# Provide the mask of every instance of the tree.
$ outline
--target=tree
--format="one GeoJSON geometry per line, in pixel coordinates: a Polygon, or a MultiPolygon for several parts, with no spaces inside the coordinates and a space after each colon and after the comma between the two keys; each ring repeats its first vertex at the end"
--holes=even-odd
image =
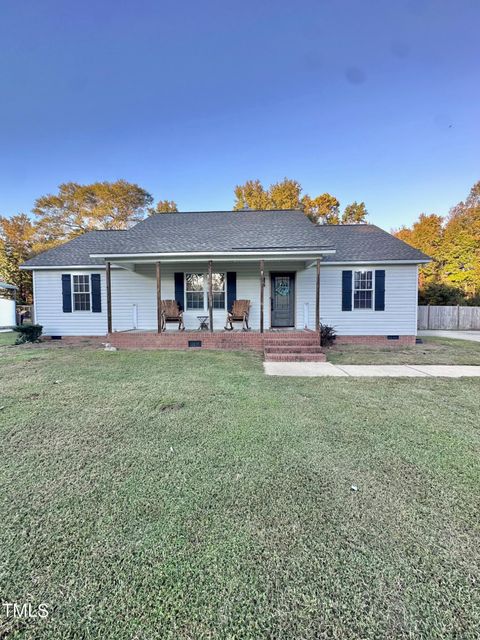
{"type": "Polygon", "coordinates": [[[72,182],[61,184],[56,195],[49,194],[36,199],[33,212],[38,218],[38,231],[47,246],[53,246],[90,230],[103,229],[126,229],[144,218],[153,202],[152,196],[141,187],[123,180],[112,182],[98,182],[87,185],[82,185],[72,182]]]}
{"type": "Polygon", "coordinates": [[[35,226],[26,214],[18,214],[10,218],[0,217],[0,279],[10,284],[18,286],[18,299],[26,303],[32,303],[32,279],[31,272],[20,270],[19,266],[41,248],[37,247],[35,226]]]}
{"type": "Polygon", "coordinates": [[[295,209],[302,210],[315,223],[340,224],[339,201],[327,192],[312,199],[308,194],[301,196],[302,188],[299,182],[285,177],[282,181],[273,184],[266,190],[259,180],[248,180],[242,185],[237,185],[234,190],[235,196],[234,210],[241,210],[247,208],[255,210],[273,210],[295,209]]]}
{"type": "Polygon", "coordinates": [[[260,210],[271,209],[269,193],[264,188],[258,179],[256,180],[248,180],[242,185],[237,185],[234,190],[235,197],[234,210],[238,211],[247,208],[255,210],[260,210]]]}
{"type": "Polygon", "coordinates": [[[472,188],[465,202],[461,202],[450,210],[445,228],[442,247],[443,255],[443,281],[449,284],[461,287],[466,295],[473,297],[480,292],[480,180],[472,188]]]}
{"type": "Polygon", "coordinates": [[[435,214],[429,215],[422,213],[419,218],[412,226],[412,228],[403,227],[393,233],[395,236],[431,257],[433,262],[421,267],[419,271],[419,286],[421,288],[431,283],[436,283],[440,281],[443,264],[443,238],[444,234],[443,223],[443,218],[435,214]]]}
{"type": "Polygon", "coordinates": [[[393,233],[399,238],[424,252],[432,258],[432,262],[420,268],[420,287],[422,291],[432,284],[445,285],[451,293],[460,290],[466,298],[466,302],[470,303],[480,295],[480,180],[472,188],[467,198],[452,208],[446,220],[440,216],[421,214],[411,228],[403,227],[393,233]]]}
{"type": "Polygon", "coordinates": [[[178,208],[176,203],[172,200],[159,200],[156,206],[152,213],[173,213],[178,212],[178,208]]]}
{"type": "Polygon", "coordinates": [[[288,209],[301,209],[301,203],[300,196],[302,189],[301,185],[295,180],[284,178],[283,181],[272,184],[269,189],[270,208],[279,210],[288,209]]]}
{"type": "Polygon", "coordinates": [[[346,206],[341,220],[342,224],[360,224],[367,223],[367,219],[368,213],[366,206],[364,202],[357,203],[355,200],[354,202],[346,206]]]}
{"type": "Polygon", "coordinates": [[[312,199],[310,196],[306,195],[302,198],[302,203],[305,214],[314,222],[322,224],[333,224],[338,225],[340,222],[340,212],[339,214],[340,205],[339,200],[327,192],[312,199]]]}
{"type": "Polygon", "coordinates": [[[234,190],[235,196],[234,210],[240,210],[248,208],[254,210],[274,210],[301,209],[301,204],[300,195],[302,190],[301,185],[295,180],[284,178],[284,180],[273,184],[266,190],[259,180],[249,180],[243,185],[237,185],[234,190]]]}

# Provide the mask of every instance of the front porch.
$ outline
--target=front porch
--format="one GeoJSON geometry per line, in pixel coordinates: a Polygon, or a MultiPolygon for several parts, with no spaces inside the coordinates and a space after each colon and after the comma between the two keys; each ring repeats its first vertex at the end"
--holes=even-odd
{"type": "MultiPolygon", "coordinates": [[[[295,255],[255,260],[246,256],[231,260],[202,260],[192,258],[179,260],[145,260],[129,263],[124,260],[106,261],[106,321],[109,335],[132,330],[149,332],[154,331],[169,336],[182,325],[198,339],[198,330],[202,327],[212,334],[219,334],[226,340],[231,332],[224,332],[227,322],[227,315],[234,305],[248,303],[248,328],[261,334],[271,330],[280,331],[303,330],[320,331],[320,258],[295,255]],[[165,322],[165,310],[179,307],[182,322],[165,322]]],[[[234,345],[259,341],[255,338],[233,337],[242,327],[242,322],[236,321],[231,341],[234,345]]],[[[189,341],[180,337],[167,339],[162,344],[172,340],[189,341]]]]}

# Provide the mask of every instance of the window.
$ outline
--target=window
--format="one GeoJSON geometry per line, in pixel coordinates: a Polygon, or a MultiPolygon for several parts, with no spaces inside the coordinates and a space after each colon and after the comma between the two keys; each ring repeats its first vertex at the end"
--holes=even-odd
{"type": "Polygon", "coordinates": [[[186,310],[204,309],[204,288],[205,286],[203,274],[187,273],[185,277],[186,303],[186,310]]]}
{"type": "Polygon", "coordinates": [[[89,275],[73,275],[73,311],[90,311],[91,306],[90,297],[90,280],[89,275]]]}
{"type": "Polygon", "coordinates": [[[212,276],[213,302],[213,309],[225,309],[225,273],[213,273],[212,276]]]}
{"type": "MultiPolygon", "coordinates": [[[[200,273],[185,273],[186,310],[199,310],[203,311],[208,309],[208,275],[200,273]]],[[[212,273],[213,309],[225,309],[225,284],[226,278],[225,273],[212,273]]]]}
{"type": "Polygon", "coordinates": [[[356,271],[354,274],[354,289],[353,293],[354,301],[354,309],[372,309],[373,293],[373,271],[356,271]]]}

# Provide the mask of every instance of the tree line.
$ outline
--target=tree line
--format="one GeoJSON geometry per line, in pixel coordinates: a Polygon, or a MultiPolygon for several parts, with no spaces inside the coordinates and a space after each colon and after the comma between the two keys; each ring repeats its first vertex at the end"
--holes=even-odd
{"type": "MultiPolygon", "coordinates": [[[[10,217],[0,216],[0,279],[18,287],[18,300],[29,304],[32,300],[32,280],[30,272],[20,270],[20,265],[32,256],[54,247],[88,231],[111,229],[127,229],[147,216],[152,214],[178,212],[176,201],[166,199],[160,200],[155,204],[152,195],[138,185],[123,180],[112,182],[97,182],[86,185],[70,182],[59,185],[57,194],[49,194],[36,198],[31,217],[22,212],[10,217]]],[[[301,209],[313,222],[330,224],[365,223],[368,213],[364,203],[351,203],[341,214],[339,201],[331,194],[325,193],[312,198],[307,194],[302,194],[302,187],[297,181],[286,178],[265,188],[258,180],[250,180],[234,188],[234,211],[246,209],[301,209]]]]}
{"type": "Polygon", "coordinates": [[[336,197],[328,193],[324,193],[314,197],[307,194],[302,195],[303,188],[298,181],[284,177],[284,180],[273,184],[266,189],[259,180],[248,180],[242,185],[237,185],[234,190],[235,199],[234,210],[252,209],[257,210],[272,210],[301,209],[314,222],[318,224],[358,224],[367,222],[368,212],[364,202],[354,202],[346,206],[342,214],[340,210],[340,203],[336,197]]]}
{"type": "Polygon", "coordinates": [[[394,235],[427,254],[432,258],[432,262],[422,267],[419,274],[419,304],[446,305],[480,305],[480,180],[471,189],[466,199],[452,207],[448,215],[444,217],[434,214],[421,214],[416,222],[410,227],[402,227],[394,232],[394,235]]]}
{"type": "MultiPolygon", "coordinates": [[[[30,257],[88,231],[100,229],[126,229],[147,216],[157,213],[170,213],[179,211],[175,201],[166,199],[154,203],[153,197],[139,185],[120,180],[115,182],[97,182],[86,186],[72,182],[60,185],[57,193],[39,197],[34,204],[32,217],[22,213],[8,217],[0,216],[0,279],[19,287],[19,300],[29,303],[32,299],[31,273],[19,270],[20,265],[30,257]]],[[[480,180],[472,188],[466,199],[452,208],[447,216],[422,213],[411,227],[403,227],[393,232],[397,237],[432,257],[432,262],[420,268],[419,298],[420,304],[469,304],[480,305],[480,180]]],[[[313,197],[304,193],[299,182],[286,178],[265,188],[259,180],[249,180],[234,189],[234,211],[301,209],[314,222],[320,224],[355,224],[367,222],[368,213],[364,202],[349,204],[341,213],[339,200],[328,192],[313,197]]]]}

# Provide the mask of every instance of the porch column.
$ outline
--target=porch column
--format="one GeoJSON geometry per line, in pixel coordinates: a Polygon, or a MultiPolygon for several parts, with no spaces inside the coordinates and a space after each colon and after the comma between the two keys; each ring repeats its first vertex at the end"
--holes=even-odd
{"type": "Polygon", "coordinates": [[[112,307],[111,284],[111,263],[107,261],[106,266],[106,286],[107,308],[107,333],[110,334],[112,333],[112,307]]]}
{"type": "Polygon", "coordinates": [[[320,258],[317,258],[316,263],[316,292],[315,315],[315,321],[316,331],[319,332],[320,330],[320,258]]]}
{"type": "Polygon", "coordinates": [[[264,269],[264,262],[263,258],[260,262],[260,333],[264,333],[264,288],[265,284],[264,269]]]}
{"type": "Polygon", "coordinates": [[[209,324],[210,332],[213,332],[213,295],[212,272],[212,260],[208,260],[208,302],[209,320],[209,324]]]}
{"type": "Polygon", "coordinates": [[[161,267],[160,262],[156,262],[156,286],[157,308],[157,332],[160,333],[162,332],[162,325],[161,302],[161,267]]]}

